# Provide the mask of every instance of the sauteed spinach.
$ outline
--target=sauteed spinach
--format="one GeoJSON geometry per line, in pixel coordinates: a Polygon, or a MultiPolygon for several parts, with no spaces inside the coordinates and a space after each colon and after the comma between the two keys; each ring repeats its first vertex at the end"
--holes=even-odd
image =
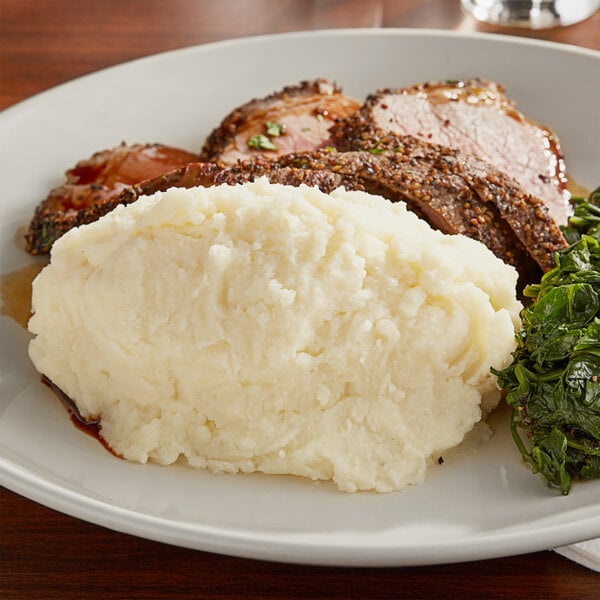
{"type": "Polygon", "coordinates": [[[569,225],[563,229],[563,233],[568,242],[572,244],[579,240],[582,234],[589,235],[600,242],[600,187],[590,194],[589,198],[581,197],[575,197],[571,199],[574,209],[574,214],[569,220],[569,225]]]}
{"type": "Polygon", "coordinates": [[[600,187],[587,198],[574,198],[574,214],[564,232],[570,247],[557,253],[555,268],[545,274],[539,284],[527,286],[524,293],[534,301],[521,312],[522,327],[517,336],[517,347],[510,366],[501,371],[493,370],[512,410],[511,428],[513,437],[523,457],[535,473],[541,473],[551,485],[558,486],[563,494],[569,494],[572,481],[600,478],[600,187]],[[521,435],[521,429],[525,432],[525,442],[521,435]]]}

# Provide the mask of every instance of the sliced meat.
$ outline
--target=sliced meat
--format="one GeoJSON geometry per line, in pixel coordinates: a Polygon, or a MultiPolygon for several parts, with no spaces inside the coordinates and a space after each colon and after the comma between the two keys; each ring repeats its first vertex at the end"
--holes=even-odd
{"type": "MultiPolygon", "coordinates": [[[[349,189],[360,189],[379,194],[393,201],[404,200],[410,208],[437,228],[448,233],[460,233],[483,242],[499,257],[518,268],[525,282],[540,268],[546,271],[553,266],[553,253],[567,245],[558,227],[541,201],[522,190],[516,181],[475,156],[447,146],[430,143],[412,136],[399,136],[385,131],[364,118],[352,117],[343,120],[332,129],[337,147],[345,151],[327,149],[280,154],[278,150],[266,160],[259,151],[246,161],[236,158],[233,164],[199,161],[194,154],[162,146],[124,146],[97,154],[68,171],[66,184],[52,191],[48,198],[37,208],[26,237],[31,253],[47,253],[54,240],[74,226],[92,222],[118,205],[132,202],[140,195],[175,187],[242,183],[263,175],[274,183],[314,185],[327,192],[341,185],[349,189]]],[[[314,94],[308,94],[312,100],[287,103],[287,98],[304,97],[306,90],[315,86],[314,81],[271,96],[275,105],[296,110],[299,106],[312,105],[314,94]]],[[[245,121],[256,122],[258,111],[254,111],[245,121]]],[[[265,101],[252,101],[261,107],[265,101]]],[[[273,114],[264,109],[261,114],[273,114]]]]}
{"type": "Polygon", "coordinates": [[[341,186],[354,190],[363,190],[362,184],[353,177],[327,170],[318,170],[302,169],[291,166],[283,166],[271,161],[256,161],[238,162],[236,165],[225,165],[213,163],[196,162],[153,179],[142,182],[123,191],[116,200],[120,203],[129,203],[142,195],[147,195],[174,187],[182,187],[187,188],[199,186],[206,187],[223,184],[232,185],[251,182],[260,177],[267,177],[271,183],[278,183],[286,185],[298,186],[302,184],[317,187],[327,194],[341,186]]]}
{"type": "Polygon", "coordinates": [[[388,149],[380,147],[371,151],[323,152],[291,155],[280,159],[280,164],[315,170],[328,169],[340,174],[357,176],[367,191],[378,193],[392,200],[404,199],[410,207],[436,227],[447,233],[460,233],[483,242],[499,257],[518,268],[524,276],[532,273],[532,258],[544,272],[554,266],[553,253],[567,244],[560,230],[541,201],[523,192],[515,181],[475,157],[450,148],[428,144],[411,137],[399,138],[392,136],[386,138],[378,137],[381,144],[386,143],[388,149]]]}
{"type": "Polygon", "coordinates": [[[27,251],[33,254],[41,254],[46,253],[60,232],[73,226],[82,210],[92,215],[98,206],[103,207],[130,185],[149,179],[198,159],[198,156],[187,151],[158,144],[136,145],[122,144],[115,148],[95,153],[91,158],[78,162],[76,166],[66,172],[65,182],[52,190],[46,199],[37,207],[25,237],[27,251]]]}
{"type": "Polygon", "coordinates": [[[223,121],[208,137],[201,154],[201,160],[233,164],[239,160],[274,160],[280,155],[294,152],[315,150],[331,144],[329,129],[337,119],[346,117],[360,107],[359,102],[343,94],[337,86],[322,79],[304,81],[297,85],[287,87],[262,99],[255,99],[234,110],[223,121]]]}
{"type": "Polygon", "coordinates": [[[426,141],[458,149],[466,153],[472,154],[489,163],[516,180],[525,191],[543,200],[557,224],[565,224],[571,211],[566,184],[565,166],[558,139],[551,130],[525,117],[506,96],[504,88],[497,84],[478,79],[427,83],[401,89],[386,89],[369,96],[360,110],[336,125],[331,131],[337,148],[345,149],[348,140],[352,140],[357,130],[361,130],[367,125],[398,136],[411,135],[426,141]]]}
{"type": "Polygon", "coordinates": [[[516,182],[474,157],[449,148],[432,145],[410,137],[382,137],[378,134],[368,136],[391,149],[380,148],[370,151],[321,151],[281,156],[277,162],[260,160],[240,162],[234,165],[194,162],[154,178],[120,188],[77,210],[36,211],[28,235],[31,247],[38,253],[47,252],[53,241],[73,227],[92,222],[119,205],[134,202],[139,196],[176,187],[186,187],[244,183],[265,175],[271,182],[292,185],[305,184],[315,186],[327,193],[340,186],[379,194],[393,201],[404,200],[410,208],[437,228],[447,233],[460,233],[483,242],[498,256],[518,269],[524,281],[529,281],[539,273],[538,263],[544,271],[552,266],[552,253],[567,244],[542,204],[521,191],[516,182]]]}
{"type": "Polygon", "coordinates": [[[122,185],[111,188],[112,194],[105,190],[91,202],[83,205],[77,209],[71,207],[65,210],[55,206],[52,211],[44,210],[45,203],[38,208],[31,222],[27,235],[28,251],[33,254],[43,254],[48,252],[55,240],[74,227],[93,222],[120,205],[134,202],[138,197],[175,187],[209,186],[223,184],[236,184],[251,181],[265,175],[271,182],[297,186],[303,183],[308,185],[315,186],[328,193],[341,186],[351,189],[363,189],[358,181],[351,177],[329,171],[314,171],[281,166],[271,161],[255,161],[255,162],[226,166],[214,163],[188,162],[182,167],[132,185],[122,185]]]}

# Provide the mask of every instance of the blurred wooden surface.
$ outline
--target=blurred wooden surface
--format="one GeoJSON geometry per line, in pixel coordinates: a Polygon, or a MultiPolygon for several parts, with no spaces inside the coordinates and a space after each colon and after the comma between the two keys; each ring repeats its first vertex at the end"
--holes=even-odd
{"type": "MultiPolygon", "coordinates": [[[[87,0],[83,2],[68,0],[0,0],[0,109],[55,85],[98,69],[157,52],[229,38],[276,32],[345,27],[424,27],[472,31],[498,32],[498,28],[481,24],[462,13],[458,0],[126,0],[87,0]]],[[[568,27],[542,31],[500,30],[504,33],[524,35],[600,50],[600,12],[584,22],[568,27]]]]}
{"type": "MultiPolygon", "coordinates": [[[[131,598],[462,598],[590,599],[600,597],[598,575],[551,552],[471,563],[414,568],[374,569],[350,569],[294,566],[239,559],[188,550],[120,534],[50,510],[4,489],[0,489],[0,551],[1,569],[0,598],[8,599],[131,598]]],[[[0,0],[0,110],[62,82],[99,69],[157,52],[224,39],[266,33],[342,27],[426,27],[470,31],[498,32],[496,28],[479,24],[461,13],[458,0],[86,0],[0,0]]],[[[600,50],[600,12],[586,21],[567,28],[533,32],[514,30],[500,32],[530,36],[600,50]]]]}

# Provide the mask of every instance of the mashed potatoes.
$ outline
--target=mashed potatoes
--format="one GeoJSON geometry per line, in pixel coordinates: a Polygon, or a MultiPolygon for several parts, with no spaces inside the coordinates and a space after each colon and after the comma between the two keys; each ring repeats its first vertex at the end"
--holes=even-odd
{"type": "Polygon", "coordinates": [[[97,222],[69,232],[53,247],[51,263],[34,282],[30,354],[35,366],[75,401],[84,418],[100,418],[102,435],[115,452],[132,461],[172,463],[183,455],[191,465],[217,471],[292,474],[335,482],[340,489],[389,491],[422,481],[429,462],[454,445],[482,418],[482,397],[495,389],[489,366],[502,367],[509,363],[520,306],[515,297],[516,273],[478,243],[464,237],[442,235],[399,205],[363,193],[338,191],[328,196],[312,188],[272,185],[262,180],[245,186],[170,190],[119,208],[97,222]]]}

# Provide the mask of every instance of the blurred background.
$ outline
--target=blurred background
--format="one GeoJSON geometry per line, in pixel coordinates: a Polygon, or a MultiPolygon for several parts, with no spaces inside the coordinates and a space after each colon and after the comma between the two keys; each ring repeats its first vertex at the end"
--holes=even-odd
{"type": "Polygon", "coordinates": [[[71,0],[0,0],[0,109],[50,87],[91,71],[157,52],[235,37],[303,30],[351,27],[418,27],[521,35],[577,45],[600,50],[600,13],[575,25],[551,29],[533,30],[499,27],[479,22],[462,10],[460,0],[129,0],[125,1],[93,0],[78,3],[71,0]],[[10,80],[10,86],[1,84],[10,80]]]}

